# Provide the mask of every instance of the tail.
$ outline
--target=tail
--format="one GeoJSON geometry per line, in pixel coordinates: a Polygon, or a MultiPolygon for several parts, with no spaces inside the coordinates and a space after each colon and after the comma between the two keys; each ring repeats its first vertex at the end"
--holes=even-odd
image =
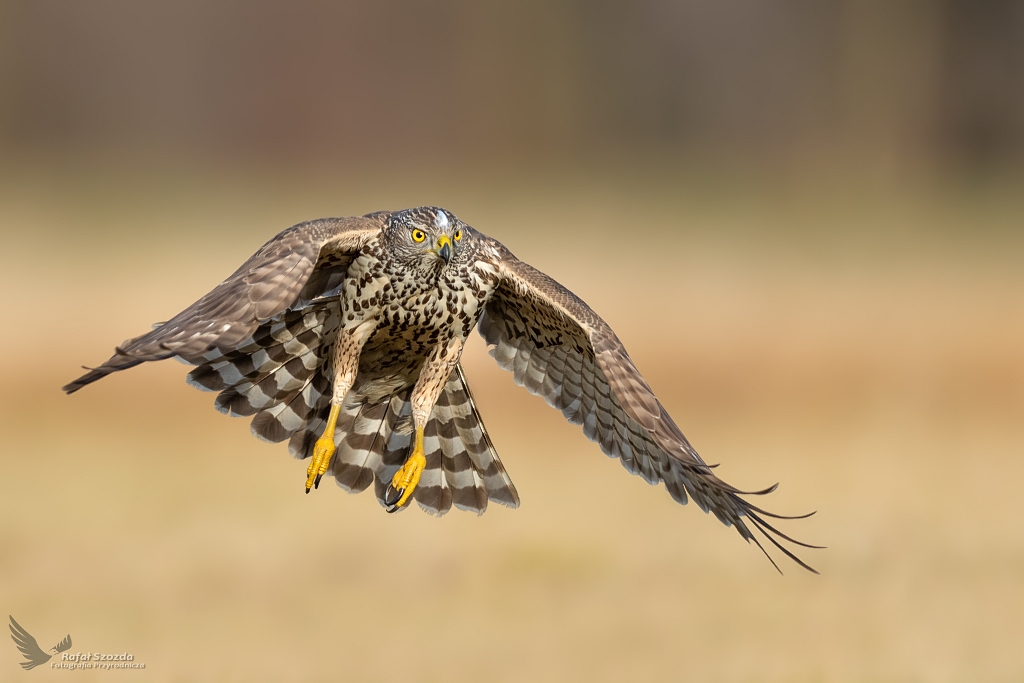
{"type": "MultiPolygon", "coordinates": [[[[460,363],[453,373],[434,410],[432,422],[438,422],[437,429],[446,458],[444,466],[446,475],[450,480],[471,466],[476,491],[485,490],[489,499],[506,506],[516,508],[519,504],[519,496],[496,451],[482,420],[460,363]]],[[[472,509],[466,501],[460,501],[459,492],[457,487],[453,496],[456,506],[472,509]]],[[[483,507],[478,510],[481,514],[487,504],[483,499],[483,507]]]]}
{"type": "MultiPolygon", "coordinates": [[[[424,431],[424,449],[427,463],[414,497],[421,508],[433,514],[442,515],[454,504],[457,508],[483,514],[490,500],[514,508],[519,506],[519,496],[496,452],[483,424],[462,370],[459,364],[451,375],[435,406],[424,431]]],[[[391,478],[404,461],[404,452],[384,469],[376,487],[378,500],[383,504],[384,491],[391,478]]]]}
{"type": "MultiPolygon", "coordinates": [[[[340,321],[336,302],[325,302],[287,315],[260,328],[234,352],[211,351],[188,377],[189,383],[203,390],[220,392],[215,403],[219,411],[235,416],[253,416],[251,427],[256,437],[272,442],[288,441],[289,452],[298,459],[308,458],[327,421],[332,391],[331,350],[340,321]]],[[[428,463],[413,497],[424,510],[440,516],[453,506],[483,514],[490,500],[516,508],[520,499],[488,437],[460,367],[450,377],[425,428],[425,453],[428,463]]],[[[409,455],[412,440],[411,387],[375,385],[371,390],[358,386],[347,398],[338,419],[335,437],[337,451],[329,471],[340,486],[351,492],[364,491],[374,482],[378,499],[383,506],[384,489],[409,455]]]]}
{"type": "MultiPolygon", "coordinates": [[[[427,463],[413,497],[423,510],[440,517],[453,507],[483,514],[490,500],[511,507],[518,507],[519,496],[492,445],[477,411],[461,369],[457,366],[444,389],[424,430],[424,449],[427,463]]],[[[330,470],[339,485],[352,493],[364,490],[374,483],[376,496],[383,507],[386,487],[408,456],[412,444],[411,389],[407,387],[376,403],[345,403],[335,436],[338,449],[330,470]]],[[[293,455],[304,458],[311,454],[320,426],[311,422],[304,434],[292,436],[293,455]]]]}

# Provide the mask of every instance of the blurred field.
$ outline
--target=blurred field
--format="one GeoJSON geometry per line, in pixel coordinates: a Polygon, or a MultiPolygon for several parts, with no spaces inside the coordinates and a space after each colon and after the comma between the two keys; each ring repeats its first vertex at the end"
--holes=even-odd
{"type": "MultiPolygon", "coordinates": [[[[1024,521],[1018,505],[1024,469],[1024,276],[1021,266],[1024,205],[1007,193],[944,187],[897,193],[837,185],[728,187],[689,176],[565,177],[511,178],[274,176],[170,173],[165,178],[5,170],[0,191],[2,334],[0,338],[0,602],[45,646],[71,632],[75,651],[133,652],[146,671],[68,674],[76,680],[231,681],[837,681],[1024,681],[1024,521]],[[416,510],[389,517],[367,493],[353,497],[331,486],[303,496],[304,465],[249,436],[247,423],[215,413],[211,398],[184,385],[185,367],[171,362],[131,370],[67,398],[58,390],[79,368],[105,360],[114,344],[171,315],[215,284],[274,232],[300,220],[421,204],[442,204],[578,292],[615,327],[636,362],[699,451],[741,489],[782,482],[766,507],[783,513],[820,512],[783,529],[829,549],[802,553],[823,575],[814,577],[781,560],[784,577],[731,530],[627,473],[488,360],[479,339],[466,353],[467,370],[489,429],[524,502],[515,512],[496,506],[479,518],[455,511],[438,521],[416,510]],[[643,292],[623,290],[612,275],[621,268],[645,284],[643,292]]],[[[0,670],[13,681],[17,651],[0,645],[0,670]]],[[[23,677],[50,681],[60,674],[40,668],[23,677]]]]}

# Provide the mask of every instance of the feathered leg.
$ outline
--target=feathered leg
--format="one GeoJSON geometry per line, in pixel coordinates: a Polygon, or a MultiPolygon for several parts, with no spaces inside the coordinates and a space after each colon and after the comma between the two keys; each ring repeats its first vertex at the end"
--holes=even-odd
{"type": "Polygon", "coordinates": [[[375,321],[368,320],[351,329],[341,329],[335,342],[333,367],[334,377],[330,411],[324,433],[315,443],[310,463],[307,469],[307,478],[305,488],[307,495],[312,487],[318,488],[321,479],[328,469],[332,458],[336,450],[335,441],[335,431],[339,414],[344,400],[355,381],[358,370],[359,358],[362,347],[373,331],[376,325],[375,321]]]}
{"type": "Polygon", "coordinates": [[[407,504],[416,488],[426,465],[426,458],[424,454],[424,430],[436,402],[446,384],[451,373],[459,362],[464,342],[456,337],[445,343],[439,343],[424,364],[411,396],[412,413],[415,430],[414,446],[404,465],[396,472],[385,494],[385,504],[388,512],[395,512],[407,504]]]}

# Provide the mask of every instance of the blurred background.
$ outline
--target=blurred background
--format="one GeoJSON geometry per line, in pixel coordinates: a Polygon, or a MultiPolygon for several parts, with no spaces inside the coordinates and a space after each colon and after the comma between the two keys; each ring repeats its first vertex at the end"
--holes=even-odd
{"type": "MultiPolygon", "coordinates": [[[[1024,517],[1017,506],[1024,462],[1024,3],[941,0],[528,2],[65,2],[1,0],[0,10],[0,377],[0,603],[46,647],[71,633],[75,651],[131,652],[147,669],[115,675],[155,681],[568,681],[1018,681],[1024,679],[1024,517]],[[66,398],[58,387],[214,286],[272,234],[303,219],[441,204],[576,291],[608,320],[690,440],[727,481],[747,489],[783,482],[764,504],[779,513],[820,512],[784,530],[830,549],[802,553],[822,577],[780,560],[784,577],[732,531],[629,474],[491,362],[478,338],[465,353],[467,373],[495,443],[522,496],[522,508],[431,518],[419,511],[387,516],[371,497],[328,488],[303,496],[304,466],[212,409],[212,400],[184,385],[185,367],[170,362],[137,368],[66,398]],[[616,285],[620,274],[645,285],[638,291],[616,285]]],[[[0,678],[14,680],[20,655],[0,645],[0,678]]],[[[116,674],[79,670],[77,680],[106,680],[116,674]]],[[[30,674],[43,681],[60,675],[44,666],[30,674]]]]}

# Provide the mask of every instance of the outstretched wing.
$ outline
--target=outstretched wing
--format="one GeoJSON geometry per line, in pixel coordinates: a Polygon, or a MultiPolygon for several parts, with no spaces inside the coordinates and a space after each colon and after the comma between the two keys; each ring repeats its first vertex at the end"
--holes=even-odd
{"type": "Polygon", "coordinates": [[[764,550],[748,523],[800,566],[815,571],[776,540],[783,539],[802,546],[813,547],[790,538],[765,521],[765,517],[795,519],[767,512],[740,497],[770,493],[775,487],[755,492],[742,492],[719,479],[691,446],[634,365],[612,328],[578,297],[551,278],[513,256],[501,243],[490,241],[497,255],[500,283],[480,319],[479,329],[500,367],[513,372],[515,381],[560,410],[571,423],[583,425],[584,435],[598,443],[607,455],[619,458],[626,469],[653,484],[663,481],[672,498],[684,505],[690,496],[705,512],[711,511],[723,524],[734,526],[744,539],[753,541],[764,550]]]}
{"type": "Polygon", "coordinates": [[[72,640],[69,634],[53,648],[57,653],[63,652],[71,648],[72,644],[72,640]]]}
{"type": "Polygon", "coordinates": [[[44,663],[52,657],[41,650],[37,643],[36,639],[27,632],[13,617],[9,615],[10,621],[9,627],[11,631],[13,639],[18,649],[23,655],[27,661],[21,663],[21,666],[27,670],[44,663]]]}
{"type": "Polygon", "coordinates": [[[113,372],[133,367],[143,362],[178,356],[191,361],[198,361],[203,354],[214,349],[229,350],[249,337],[258,326],[291,308],[298,307],[317,297],[332,293],[343,281],[349,264],[362,247],[383,228],[387,213],[377,213],[363,217],[322,219],[300,224],[284,230],[264,245],[235,272],[211,291],[186,309],[148,333],[124,342],[109,360],[64,387],[68,394],[113,372]]]}

